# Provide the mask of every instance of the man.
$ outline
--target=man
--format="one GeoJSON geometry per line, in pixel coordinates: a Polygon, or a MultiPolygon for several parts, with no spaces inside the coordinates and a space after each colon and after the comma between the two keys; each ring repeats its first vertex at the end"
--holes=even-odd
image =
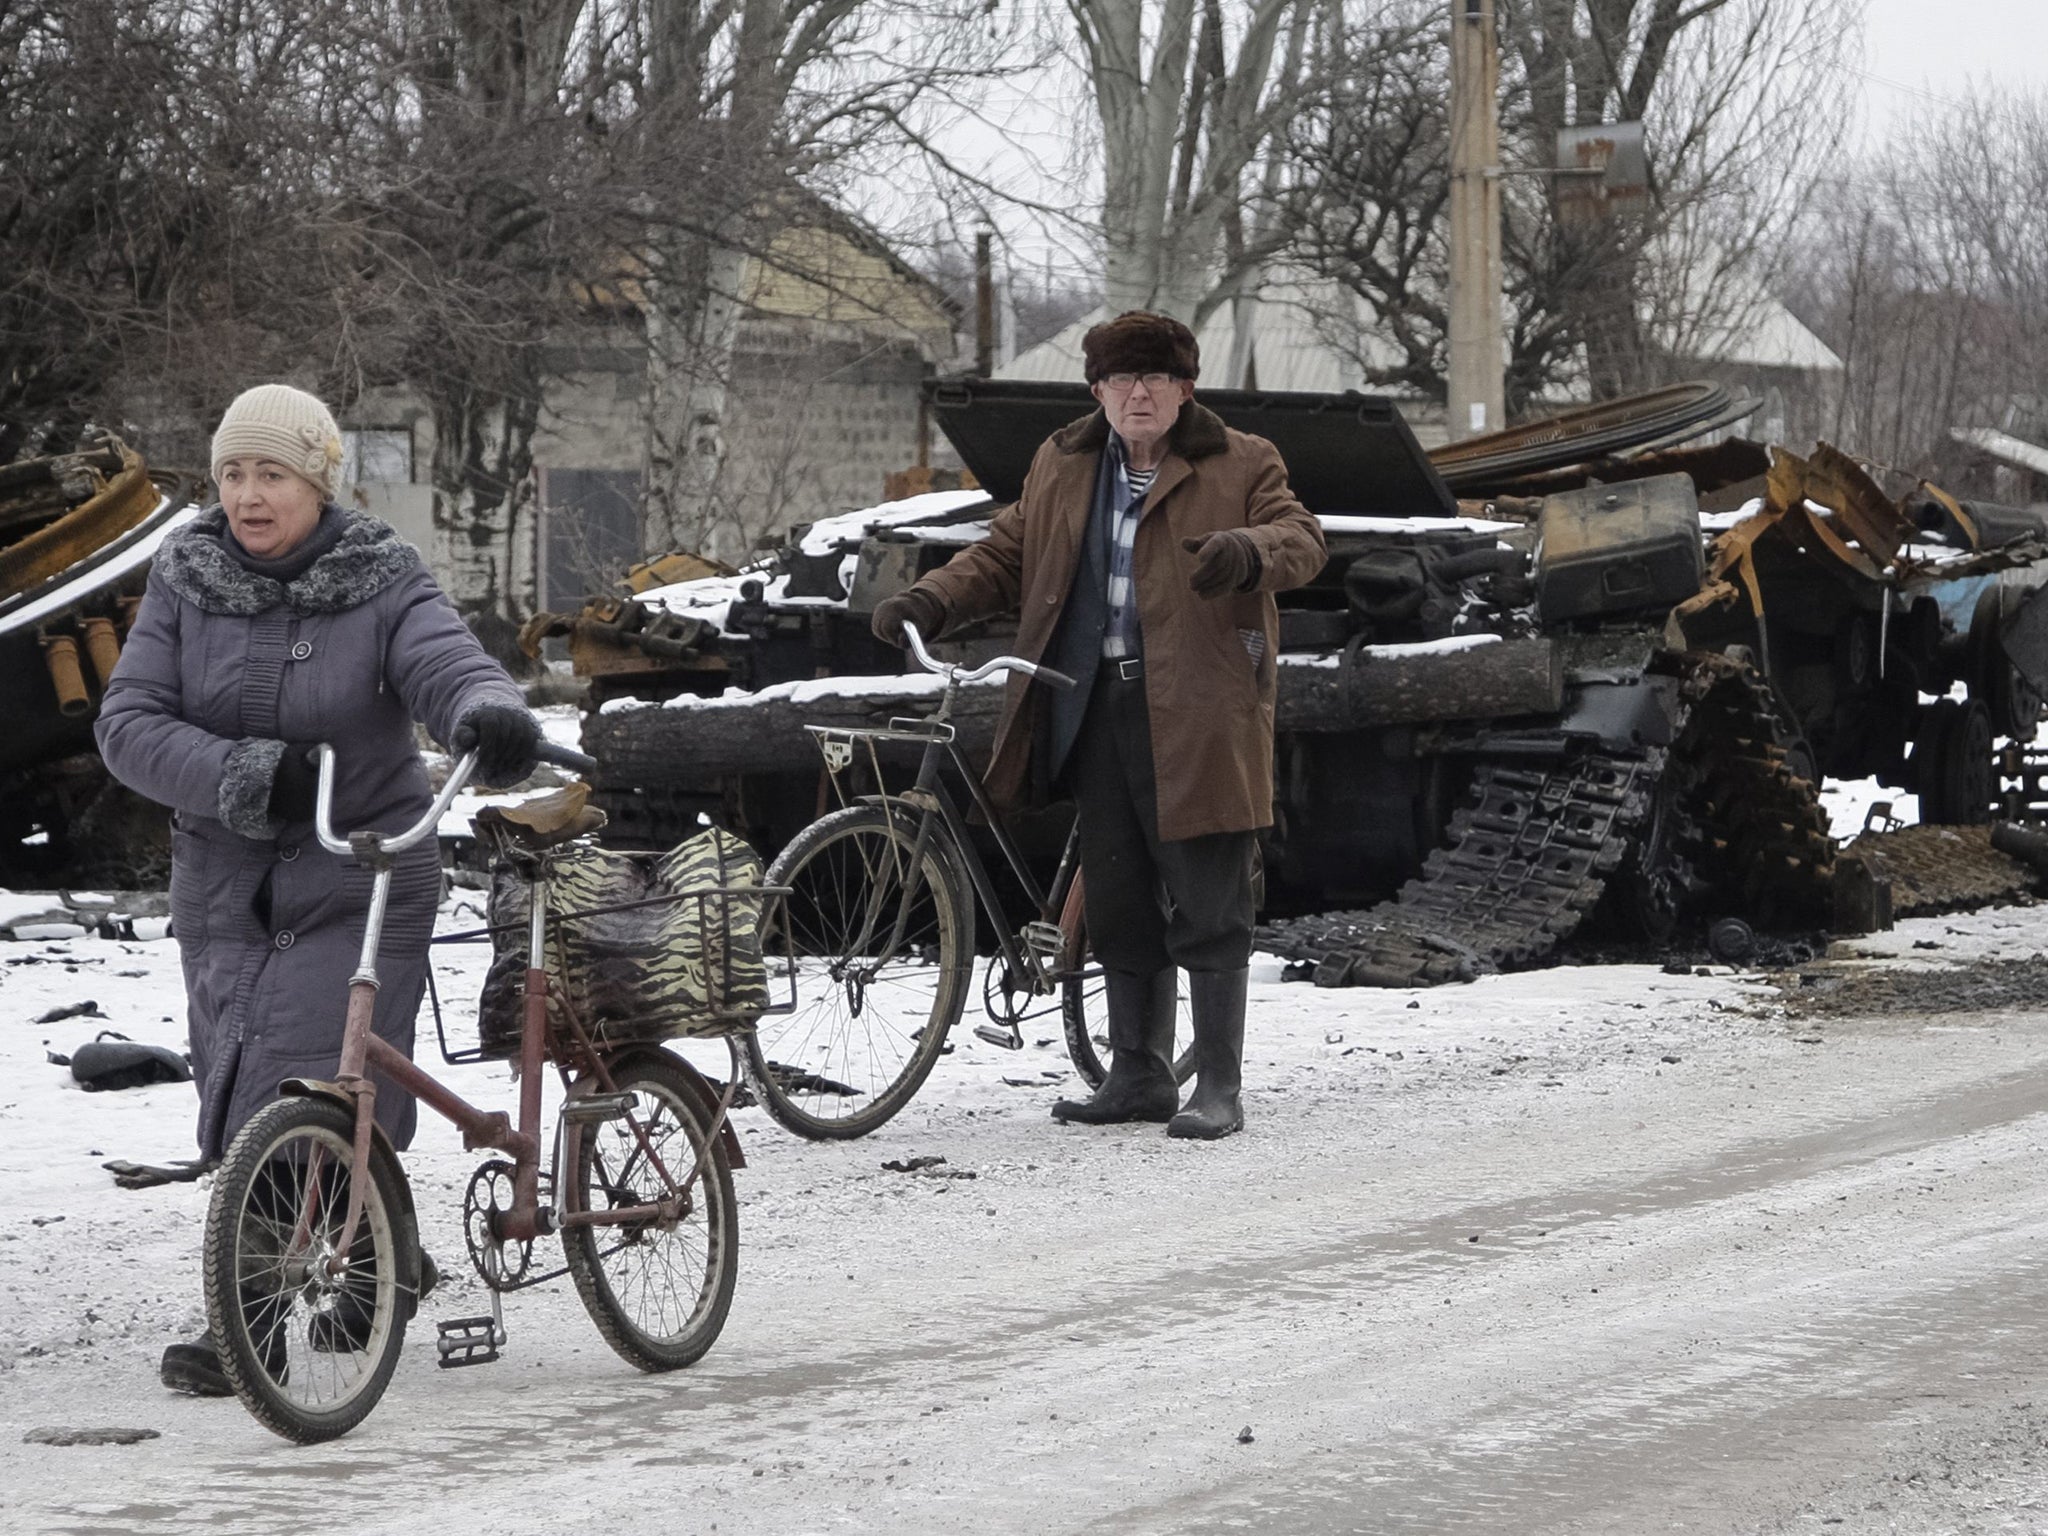
{"type": "Polygon", "coordinates": [[[1166,1120],[1170,1135],[1214,1140],[1239,1130],[1244,1011],[1254,915],[1252,872],[1257,829],[1270,825],[1278,612],[1271,594],[1309,582],[1326,560],[1320,524],[1290,493],[1282,460],[1270,442],[1234,431],[1191,398],[1200,360],[1193,333],[1167,316],[1132,311],[1092,328],[1082,341],[1086,376],[1101,410],[1060,430],[1037,451],[1018,502],[994,517],[989,537],[876,608],[874,633],[899,644],[906,620],[930,635],[1009,611],[1021,613],[1016,652],[1077,678],[1066,694],[1012,678],[986,782],[999,805],[1065,788],[1078,805],[1088,933],[1105,974],[1112,1062],[1093,1097],[1054,1105],[1055,1118],[1087,1124],[1166,1120]],[[1198,1082],[1181,1112],[1172,1067],[1177,965],[1189,972],[1198,1082]]]}

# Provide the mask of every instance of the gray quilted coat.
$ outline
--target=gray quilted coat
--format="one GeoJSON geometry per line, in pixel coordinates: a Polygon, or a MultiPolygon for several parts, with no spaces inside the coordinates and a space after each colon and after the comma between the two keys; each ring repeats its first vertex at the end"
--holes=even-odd
{"type": "MultiPolygon", "coordinates": [[[[217,506],[173,534],[157,555],[142,604],[103,702],[96,733],[105,761],[119,781],[173,810],[172,914],[185,977],[202,1155],[217,1156],[287,1077],[331,1078],[338,1063],[348,984],[361,944],[372,877],[349,859],[322,850],[309,823],[281,824],[266,810],[284,744],[334,743],[336,750],[335,828],[397,830],[417,819],[432,799],[412,727],[417,719],[441,742],[479,705],[524,705],[518,686],[482,649],[411,548],[381,521],[347,511],[341,541],[286,583],[245,570],[223,547],[225,517],[217,506]]],[[[377,1033],[410,1053],[441,876],[432,838],[405,855],[396,871],[378,961],[377,1033]]],[[[416,1119],[413,1100],[380,1083],[377,1118],[401,1148],[409,1144],[416,1119]]]]}

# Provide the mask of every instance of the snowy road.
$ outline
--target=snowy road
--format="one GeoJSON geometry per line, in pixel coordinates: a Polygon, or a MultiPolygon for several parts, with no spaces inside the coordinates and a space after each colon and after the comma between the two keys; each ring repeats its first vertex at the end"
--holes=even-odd
{"type": "MultiPolygon", "coordinates": [[[[512,1297],[507,1359],[484,1369],[440,1373],[422,1329],[377,1414],[344,1442],[298,1450],[268,1436],[234,1403],[172,1399],[153,1380],[161,1342],[197,1320],[194,1251],[205,1190],[114,1191],[95,1155],[182,1156],[189,1089],[83,1097],[40,1054],[88,1037],[87,1021],[25,1023],[50,1006],[92,996],[130,1034],[176,1040],[175,960],[169,945],[0,945],[0,994],[0,1153],[12,1220],[0,1236],[0,1528],[9,1532],[544,1531],[777,1532],[2029,1531],[2048,1528],[2048,1193],[2048,990],[2027,966],[1974,993],[1943,968],[2037,955],[2048,941],[2048,908],[1913,923],[1796,978],[1668,976],[1648,967],[1563,969],[1422,994],[1320,992],[1256,971],[1246,1134],[1213,1147],[1169,1142],[1157,1131],[1060,1128],[1045,1117],[1064,1059],[1056,1043],[1005,1055],[967,1034],[903,1117],[863,1143],[808,1146],[747,1112],[741,1285],[728,1329],[705,1362],[673,1377],[638,1377],[606,1351],[566,1287],[512,1297]],[[23,1444],[31,1428],[148,1426],[162,1437],[121,1448],[23,1444]],[[952,1178],[884,1172],[882,1160],[941,1154],[952,1178]]],[[[436,1253],[460,1253],[454,1208],[472,1159],[436,1129],[411,1161],[436,1253]]],[[[475,1097],[505,1092],[495,1068],[448,1073],[475,1097]]],[[[459,1289],[428,1310],[474,1310],[459,1289]]]]}

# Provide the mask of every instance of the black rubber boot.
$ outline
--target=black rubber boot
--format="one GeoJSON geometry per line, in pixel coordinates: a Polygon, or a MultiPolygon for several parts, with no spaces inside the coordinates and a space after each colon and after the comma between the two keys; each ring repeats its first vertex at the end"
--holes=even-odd
{"type": "MultiPolygon", "coordinates": [[[[175,1343],[166,1347],[160,1363],[160,1379],[167,1388],[188,1395],[207,1397],[228,1397],[236,1394],[222,1367],[218,1347],[210,1331],[193,1340],[175,1343]]],[[[259,1313],[255,1331],[265,1351],[265,1364],[273,1378],[282,1383],[289,1375],[284,1340],[274,1321],[264,1320],[259,1313]]]]}
{"type": "Polygon", "coordinates": [[[185,1394],[204,1397],[232,1397],[235,1391],[222,1369],[217,1348],[211,1335],[205,1334],[194,1340],[175,1343],[165,1349],[160,1366],[160,1379],[167,1388],[185,1394]]]}
{"type": "Polygon", "coordinates": [[[1052,1108],[1052,1117],[1066,1123],[1097,1124],[1170,1121],[1175,1111],[1179,1093],[1172,1068],[1176,971],[1170,966],[1150,976],[1110,970],[1104,972],[1111,1060],[1104,1081],[1087,1101],[1059,1100],[1052,1108]]]}
{"type": "Polygon", "coordinates": [[[1189,978],[1197,1082],[1185,1108],[1171,1118],[1166,1131],[1170,1136],[1214,1140],[1231,1134],[1243,1128],[1240,1092],[1248,968],[1225,972],[1191,972],[1189,978]]]}

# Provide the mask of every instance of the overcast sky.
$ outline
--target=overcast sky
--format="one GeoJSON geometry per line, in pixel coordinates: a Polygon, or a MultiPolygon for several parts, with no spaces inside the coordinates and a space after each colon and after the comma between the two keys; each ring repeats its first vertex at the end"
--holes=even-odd
{"type": "Polygon", "coordinates": [[[1868,130],[1879,139],[1891,125],[1917,110],[1943,107],[1964,95],[1971,84],[2048,91],[2048,0],[1866,0],[1865,65],[1859,84],[1868,130]]]}

